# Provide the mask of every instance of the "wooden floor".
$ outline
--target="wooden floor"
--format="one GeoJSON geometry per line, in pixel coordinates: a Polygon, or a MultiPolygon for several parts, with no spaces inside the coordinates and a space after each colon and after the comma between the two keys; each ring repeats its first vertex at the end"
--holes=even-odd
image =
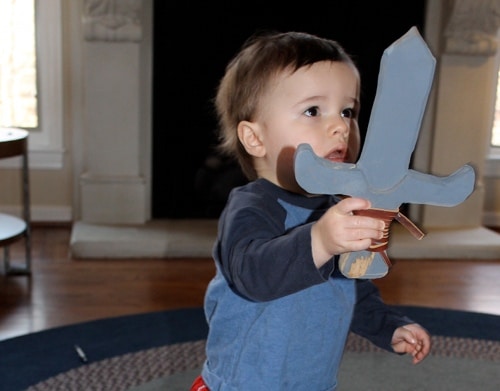
{"type": "MultiPolygon", "coordinates": [[[[205,289],[214,272],[212,259],[136,259],[126,260],[106,259],[94,260],[70,259],[68,245],[71,233],[70,227],[46,227],[34,226],[33,231],[33,260],[31,277],[0,275],[0,340],[54,327],[102,318],[179,308],[202,306],[205,289]]],[[[376,281],[386,302],[392,304],[402,304],[466,310],[500,315],[500,253],[498,260],[395,260],[395,265],[387,276],[376,281]]],[[[18,259],[23,254],[21,245],[16,244],[11,247],[12,257],[18,259]]]]}

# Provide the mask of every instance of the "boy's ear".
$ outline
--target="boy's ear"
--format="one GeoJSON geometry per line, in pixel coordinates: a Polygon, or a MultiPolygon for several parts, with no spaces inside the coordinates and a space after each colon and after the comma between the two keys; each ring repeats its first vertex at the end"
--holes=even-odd
{"type": "Polygon", "coordinates": [[[262,141],[261,136],[260,127],[255,123],[247,121],[241,121],[238,125],[237,131],[238,133],[238,137],[245,149],[251,156],[258,157],[262,157],[265,153],[265,148],[262,141]]]}

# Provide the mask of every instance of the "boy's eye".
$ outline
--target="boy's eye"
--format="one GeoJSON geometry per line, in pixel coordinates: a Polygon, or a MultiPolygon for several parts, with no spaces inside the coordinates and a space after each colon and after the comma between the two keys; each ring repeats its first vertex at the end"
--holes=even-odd
{"type": "Polygon", "coordinates": [[[315,106],[308,108],[304,113],[305,115],[311,117],[315,117],[319,115],[319,108],[316,106],[315,106]]]}
{"type": "Polygon", "coordinates": [[[355,109],[351,108],[347,108],[343,110],[342,109],[341,115],[342,117],[351,118],[356,118],[357,113],[356,113],[355,109]]]}

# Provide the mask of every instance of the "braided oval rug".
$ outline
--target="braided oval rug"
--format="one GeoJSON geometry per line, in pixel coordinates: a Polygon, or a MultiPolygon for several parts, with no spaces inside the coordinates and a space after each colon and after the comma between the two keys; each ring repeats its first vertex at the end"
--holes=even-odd
{"type": "MultiPolygon", "coordinates": [[[[425,361],[415,367],[411,364],[408,357],[390,354],[374,346],[361,337],[351,334],[346,345],[346,352],[339,376],[340,387],[345,386],[347,390],[381,390],[385,389],[400,390],[469,390],[476,386],[483,391],[500,389],[500,342],[466,338],[444,337],[433,337],[433,347],[431,356],[425,361]]],[[[28,391],[80,391],[84,390],[141,391],[166,390],[173,391],[188,390],[191,383],[199,372],[203,363],[205,340],[201,340],[149,349],[116,357],[85,365],[48,379],[28,388],[28,391]]]]}
{"type": "MultiPolygon", "coordinates": [[[[205,357],[205,340],[208,330],[202,308],[192,308],[105,319],[52,329],[0,342],[0,391],[73,391],[101,390],[120,391],[186,391],[195,377],[199,374],[205,357]],[[79,343],[88,357],[88,363],[80,362],[73,345],[79,343]]],[[[349,336],[339,374],[339,390],[353,391],[360,390],[422,391],[467,390],[500,391],[500,316],[451,310],[408,306],[395,307],[428,329],[433,337],[433,347],[430,356],[420,364],[412,365],[410,357],[393,354],[381,350],[362,338],[353,334],[349,336]]]]}

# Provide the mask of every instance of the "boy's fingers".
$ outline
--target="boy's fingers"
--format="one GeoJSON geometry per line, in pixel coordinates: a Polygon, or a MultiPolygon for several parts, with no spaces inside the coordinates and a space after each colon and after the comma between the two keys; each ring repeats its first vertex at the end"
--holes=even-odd
{"type": "Polygon", "coordinates": [[[352,214],[352,212],[356,210],[367,209],[371,206],[369,201],[365,199],[351,197],[353,198],[347,198],[341,201],[337,205],[337,210],[342,214],[348,215],[352,214]]]}

